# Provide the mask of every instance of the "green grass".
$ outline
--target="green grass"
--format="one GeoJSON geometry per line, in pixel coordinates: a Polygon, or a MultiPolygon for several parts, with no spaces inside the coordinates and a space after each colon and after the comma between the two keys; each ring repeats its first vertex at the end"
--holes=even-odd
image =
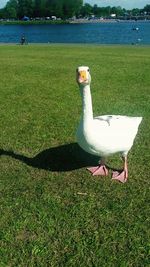
{"type": "MultiPolygon", "coordinates": [[[[15,46],[0,46],[0,115],[0,146],[1,208],[1,267],[30,267],[34,266],[43,267],[131,267],[141,267],[148,266],[148,228],[149,213],[148,198],[150,159],[150,74],[150,47],[120,46],[54,45],[45,45],[15,46]],[[87,65],[91,68],[94,115],[107,114],[125,114],[144,117],[133,147],[129,155],[129,179],[127,183],[121,184],[111,180],[111,176],[105,178],[99,177],[92,177],[84,168],[95,160],[80,150],[76,143],[75,132],[79,121],[81,110],[81,101],[78,88],[75,79],[75,70],[78,65],[87,65]]],[[[117,155],[107,160],[109,165],[116,167],[122,163],[117,155]]]]}

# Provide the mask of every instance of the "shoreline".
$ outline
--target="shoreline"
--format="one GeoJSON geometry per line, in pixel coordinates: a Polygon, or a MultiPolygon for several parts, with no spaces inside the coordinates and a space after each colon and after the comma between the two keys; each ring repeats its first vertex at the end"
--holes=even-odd
{"type": "Polygon", "coordinates": [[[71,21],[70,20],[70,24],[78,24],[83,23],[87,24],[88,23],[131,23],[131,22],[135,23],[142,22],[146,23],[150,23],[150,20],[129,20],[125,19],[127,20],[117,19],[117,18],[115,19],[89,19],[91,20],[85,19],[78,19],[71,21]]]}
{"type": "Polygon", "coordinates": [[[65,21],[61,20],[60,22],[59,20],[53,21],[48,21],[44,20],[38,21],[0,21],[0,26],[11,25],[18,25],[22,26],[29,25],[54,25],[77,24],[86,24],[103,23],[136,23],[141,22],[146,23],[150,23],[150,19],[142,20],[130,20],[126,19],[126,20],[116,18],[116,19],[82,19],[67,20],[65,21]]]}
{"type": "Polygon", "coordinates": [[[0,42],[0,47],[5,46],[17,46],[21,47],[36,46],[97,46],[95,47],[102,46],[109,47],[111,46],[116,47],[114,46],[119,47],[150,47],[150,44],[131,44],[133,43],[129,44],[107,44],[91,43],[30,43],[22,45],[19,43],[4,43],[0,42]]]}

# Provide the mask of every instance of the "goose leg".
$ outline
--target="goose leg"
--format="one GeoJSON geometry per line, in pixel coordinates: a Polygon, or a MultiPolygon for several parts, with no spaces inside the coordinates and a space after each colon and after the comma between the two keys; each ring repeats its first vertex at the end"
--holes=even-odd
{"type": "Polygon", "coordinates": [[[112,177],[113,180],[117,180],[123,183],[125,183],[127,181],[128,175],[128,171],[127,160],[127,156],[124,156],[123,159],[124,163],[123,170],[120,172],[117,171],[113,172],[112,177]]]}
{"type": "Polygon", "coordinates": [[[103,159],[102,158],[98,166],[90,167],[86,169],[91,172],[93,176],[99,175],[103,176],[107,176],[108,174],[108,170],[105,165],[105,160],[103,159]]]}

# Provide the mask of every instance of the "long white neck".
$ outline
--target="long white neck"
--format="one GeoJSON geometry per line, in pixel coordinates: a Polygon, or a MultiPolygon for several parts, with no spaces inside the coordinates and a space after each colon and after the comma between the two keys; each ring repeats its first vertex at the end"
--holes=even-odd
{"type": "Polygon", "coordinates": [[[82,99],[82,115],[81,120],[84,126],[87,126],[93,119],[93,114],[92,101],[90,89],[90,85],[84,85],[84,86],[80,88],[82,99]]]}

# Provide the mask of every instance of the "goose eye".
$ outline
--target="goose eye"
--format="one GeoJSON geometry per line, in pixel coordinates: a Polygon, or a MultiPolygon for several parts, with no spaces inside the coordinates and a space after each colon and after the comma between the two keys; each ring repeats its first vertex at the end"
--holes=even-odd
{"type": "Polygon", "coordinates": [[[89,69],[86,70],[89,72],[89,69]]]}

